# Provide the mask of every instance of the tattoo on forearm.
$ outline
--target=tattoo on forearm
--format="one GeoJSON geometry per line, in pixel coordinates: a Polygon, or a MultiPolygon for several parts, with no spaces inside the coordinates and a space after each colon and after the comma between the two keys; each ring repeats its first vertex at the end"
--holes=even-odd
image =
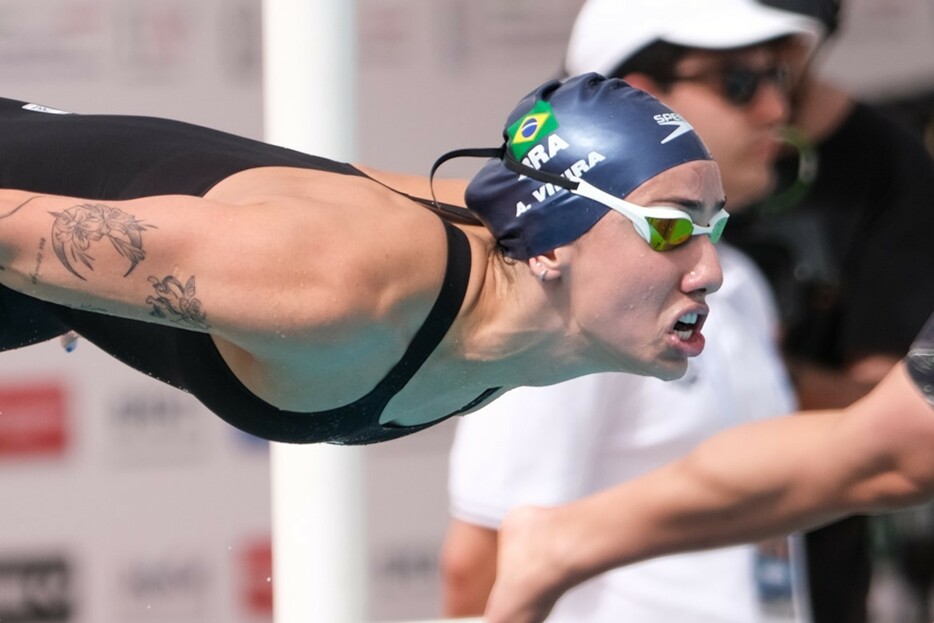
{"type": "Polygon", "coordinates": [[[40,197],[41,195],[30,197],[30,198],[18,205],[14,208],[8,212],[0,215],[0,219],[4,219],[13,215],[32,201],[40,197]]]}
{"type": "Polygon", "coordinates": [[[162,319],[167,319],[175,323],[187,325],[197,329],[206,330],[210,328],[206,321],[206,314],[203,310],[200,300],[196,298],[195,285],[195,277],[191,276],[185,284],[170,274],[161,280],[154,276],[148,278],[155,291],[155,295],[147,296],[146,303],[152,306],[151,316],[162,319]]]}
{"type": "Polygon", "coordinates": [[[37,285],[41,265],[44,259],[46,243],[46,239],[44,237],[40,239],[36,259],[34,272],[30,274],[30,280],[33,285],[37,285]]]}
{"type": "MultiPolygon", "coordinates": [[[[46,242],[46,238],[41,238],[40,241],[39,251],[37,255],[36,268],[34,272],[29,277],[34,286],[38,279],[39,266],[44,258],[44,249],[46,242]]],[[[15,214],[29,203],[42,195],[36,195],[21,203],[11,210],[0,215],[0,221],[15,214]]],[[[6,271],[6,266],[0,265],[0,271],[6,271]]]]}
{"type": "Polygon", "coordinates": [[[99,204],[83,204],[67,209],[62,212],[50,212],[55,218],[52,228],[52,245],[56,255],[68,271],[84,281],[85,279],[76,269],[77,264],[82,264],[92,272],[94,259],[89,252],[92,244],[106,238],[118,253],[129,261],[130,265],[124,276],[129,275],[146,256],[142,242],[142,231],[156,227],[142,223],[133,216],[117,208],[99,204]]]}

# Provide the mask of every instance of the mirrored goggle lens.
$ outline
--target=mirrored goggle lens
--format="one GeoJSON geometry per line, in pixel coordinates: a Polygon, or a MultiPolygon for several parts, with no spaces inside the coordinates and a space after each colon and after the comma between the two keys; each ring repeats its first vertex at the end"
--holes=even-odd
{"type": "MultiPolygon", "coordinates": [[[[650,245],[655,251],[664,251],[680,245],[688,241],[695,231],[695,224],[689,218],[661,218],[647,217],[646,220],[650,226],[650,232],[651,236],[650,245]]],[[[713,225],[709,234],[711,242],[715,244],[720,240],[728,219],[720,218],[713,225]]]]}
{"type": "Polygon", "coordinates": [[[690,238],[694,228],[693,222],[686,218],[677,218],[677,219],[649,217],[646,219],[650,226],[651,238],[650,244],[652,248],[658,251],[663,251],[675,246],[682,244],[690,238]]]}

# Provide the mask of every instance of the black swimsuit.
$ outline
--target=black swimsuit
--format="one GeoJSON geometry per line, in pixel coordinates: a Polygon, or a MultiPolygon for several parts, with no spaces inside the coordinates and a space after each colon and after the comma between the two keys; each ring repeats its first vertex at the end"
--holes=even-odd
{"type": "MultiPolygon", "coordinates": [[[[37,300],[0,286],[0,349],[5,350],[47,340],[72,330],[131,367],[192,394],[224,420],[245,431],[270,440],[299,443],[368,444],[407,435],[476,407],[499,390],[491,387],[464,407],[426,424],[406,427],[379,424],[380,415],[393,396],[400,391],[441,341],[460,309],[469,279],[470,247],[461,230],[442,219],[447,234],[448,258],[442,288],[433,307],[401,360],[366,396],[345,407],[314,413],[281,411],[255,396],[231,373],[208,334],[77,310],[37,300]]],[[[23,102],[0,99],[0,188],[12,188],[91,199],[119,200],[166,194],[203,195],[217,183],[238,171],[265,166],[291,166],[366,177],[352,166],[185,123],[146,117],[102,115],[63,115],[25,110],[23,102]]]]}

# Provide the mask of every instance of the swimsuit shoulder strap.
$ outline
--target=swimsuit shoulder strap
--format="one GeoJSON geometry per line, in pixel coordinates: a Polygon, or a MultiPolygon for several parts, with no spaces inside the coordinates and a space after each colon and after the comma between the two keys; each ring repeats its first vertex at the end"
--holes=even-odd
{"type": "Polygon", "coordinates": [[[431,310],[409,345],[403,357],[374,390],[374,394],[386,397],[385,405],[391,397],[401,390],[420,368],[442,340],[458,315],[466,293],[471,267],[471,250],[466,235],[458,228],[445,220],[441,219],[446,232],[447,242],[447,264],[442,286],[431,310]]]}

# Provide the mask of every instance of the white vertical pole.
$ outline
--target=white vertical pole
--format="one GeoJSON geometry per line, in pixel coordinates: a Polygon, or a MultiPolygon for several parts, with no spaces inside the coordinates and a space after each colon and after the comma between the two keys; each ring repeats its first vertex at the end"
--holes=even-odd
{"type": "MultiPolygon", "coordinates": [[[[274,618],[275,623],[360,623],[366,618],[366,577],[363,508],[363,457],[361,449],[326,446],[299,446],[272,444],[272,499],[274,618]]],[[[355,148],[355,85],[356,79],[355,0],[263,0],[264,94],[266,141],[302,151],[345,161],[353,161],[355,148]]]]}

